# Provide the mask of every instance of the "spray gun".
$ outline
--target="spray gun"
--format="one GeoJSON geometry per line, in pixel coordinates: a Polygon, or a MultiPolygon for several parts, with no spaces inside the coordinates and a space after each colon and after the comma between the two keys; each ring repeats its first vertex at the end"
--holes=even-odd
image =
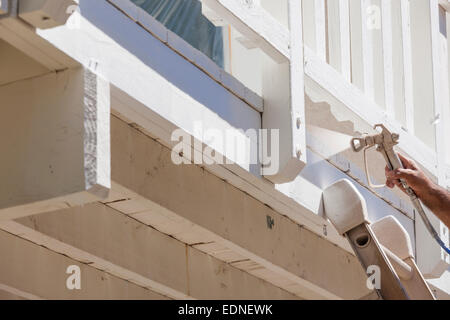
{"type": "MultiPolygon", "coordinates": [[[[353,138],[351,141],[351,146],[354,152],[359,152],[363,150],[365,172],[369,186],[372,188],[381,188],[386,185],[376,185],[372,183],[368,168],[367,151],[376,145],[376,150],[382,154],[390,170],[395,170],[403,167],[402,163],[394,149],[394,146],[398,144],[399,138],[399,134],[390,132],[383,124],[376,124],[373,129],[381,129],[381,132],[373,135],[366,135],[360,138],[353,138]]],[[[410,198],[415,208],[420,215],[427,229],[432,236],[445,251],[450,255],[450,249],[445,246],[444,242],[440,239],[438,234],[427,217],[420,201],[414,191],[409,187],[404,179],[400,179],[400,183],[410,198]]]]}

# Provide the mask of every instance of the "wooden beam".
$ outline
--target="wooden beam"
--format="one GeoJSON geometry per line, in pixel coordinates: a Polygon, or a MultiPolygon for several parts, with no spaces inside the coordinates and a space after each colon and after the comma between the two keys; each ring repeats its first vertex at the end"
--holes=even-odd
{"type": "Polygon", "coordinates": [[[327,4],[328,17],[327,21],[328,29],[328,42],[329,46],[328,53],[328,58],[329,64],[336,68],[344,77],[347,81],[351,81],[351,58],[350,31],[349,0],[341,0],[337,1],[329,0],[327,4]]]}
{"type": "Polygon", "coordinates": [[[0,94],[2,98],[3,112],[0,129],[0,140],[5,152],[2,158],[3,165],[0,171],[4,182],[0,188],[0,220],[11,219],[40,212],[49,211],[99,200],[107,196],[110,185],[110,95],[108,83],[88,70],[81,68],[41,76],[8,84],[0,87],[0,94]]]}
{"type": "Polygon", "coordinates": [[[434,151],[436,151],[436,142],[434,122],[436,114],[434,111],[436,107],[434,93],[435,83],[433,71],[433,61],[439,62],[433,59],[432,40],[432,24],[430,10],[430,0],[416,0],[410,1],[411,23],[412,59],[414,106],[414,134],[434,151]]]}
{"type": "Polygon", "coordinates": [[[387,116],[395,120],[395,107],[394,84],[394,68],[393,33],[392,8],[392,0],[381,0],[382,31],[382,50],[383,54],[384,76],[384,87],[385,105],[387,116]]]}
{"type": "Polygon", "coordinates": [[[17,18],[15,14],[11,14],[0,19],[0,38],[6,41],[52,71],[57,71],[69,68],[75,68],[81,66],[78,62],[71,58],[38,35],[35,29],[23,21],[17,18]]]}
{"type": "Polygon", "coordinates": [[[22,299],[33,300],[52,299],[164,299],[168,298],[149,289],[135,284],[126,279],[115,276],[108,272],[49,249],[2,230],[0,234],[0,253],[3,258],[0,267],[0,289],[22,299]],[[70,275],[66,273],[68,266],[78,266],[80,270],[81,290],[69,290],[66,285],[67,280],[70,275]]]}
{"type": "Polygon", "coordinates": [[[327,61],[327,33],[326,4],[326,0],[314,0],[314,13],[315,27],[316,33],[315,31],[316,45],[316,53],[323,61],[327,61]]]}
{"type": "MultiPolygon", "coordinates": [[[[359,287],[361,281],[353,276],[363,271],[356,269],[344,276],[340,270],[340,263],[345,263],[344,269],[353,268],[353,263],[358,264],[352,255],[301,227],[294,221],[281,215],[272,209],[210,173],[197,166],[191,165],[178,166],[172,163],[170,150],[162,146],[120,121],[113,120],[113,178],[115,182],[137,194],[151,204],[143,205],[149,209],[132,208],[129,214],[140,214],[148,216],[157,212],[170,221],[185,220],[209,232],[201,242],[211,241],[210,235],[219,238],[217,242],[260,265],[270,276],[266,280],[282,279],[293,286],[291,290],[304,294],[321,296],[325,298],[333,298],[351,295],[364,295],[365,286],[359,287]],[[293,254],[306,263],[297,265],[291,263],[293,254]],[[270,230],[267,222],[270,217],[276,227],[270,230]],[[304,241],[315,243],[314,247],[300,245],[304,241]],[[302,273],[309,273],[308,280],[301,278],[302,273]],[[347,292],[349,286],[353,288],[354,293],[347,292]],[[341,260],[344,255],[351,260],[341,260]],[[338,272],[339,276],[333,277],[333,272],[338,272]],[[348,285],[342,286],[341,281],[345,281],[348,285]],[[335,265],[331,270],[327,267],[331,265],[335,265]],[[325,281],[323,274],[329,275],[325,281]],[[134,160],[130,162],[131,154],[134,160]]],[[[172,231],[175,238],[182,231],[176,228],[172,231]]]]}
{"type": "Polygon", "coordinates": [[[401,12],[402,34],[403,60],[404,84],[404,92],[406,127],[408,131],[411,135],[415,135],[414,110],[414,87],[413,80],[412,57],[412,46],[411,29],[411,25],[410,18],[411,20],[410,4],[409,0],[401,0],[401,12]]]}
{"type": "Polygon", "coordinates": [[[448,59],[446,13],[439,5],[438,0],[430,0],[430,8],[429,12],[430,16],[431,26],[430,30],[431,34],[432,60],[433,75],[434,119],[436,119],[434,123],[438,172],[438,183],[444,187],[446,183],[446,172],[445,172],[448,141],[446,141],[445,128],[444,108],[449,106],[449,90],[448,59]]]}
{"type": "Polygon", "coordinates": [[[361,90],[364,91],[364,80],[363,37],[363,22],[361,13],[362,11],[362,1],[358,0],[349,0],[350,16],[350,30],[351,38],[350,36],[351,48],[351,82],[361,90]]]}
{"type": "Polygon", "coordinates": [[[257,1],[253,1],[245,3],[237,0],[200,0],[204,3],[227,21],[242,34],[250,40],[258,45],[258,47],[272,58],[279,63],[290,61],[289,36],[289,31],[273,17],[262,8],[257,1]]]}
{"type": "MultiPolygon", "coordinates": [[[[265,99],[265,110],[262,116],[262,128],[268,131],[267,135],[263,135],[263,141],[258,148],[265,149],[263,154],[271,157],[270,166],[262,166],[262,174],[275,184],[279,184],[293,181],[299,174],[306,164],[306,138],[304,90],[303,55],[303,29],[301,0],[291,0],[289,4],[289,19],[291,51],[291,63],[278,64],[264,57],[263,70],[263,95],[265,99]],[[278,141],[273,142],[272,138],[276,132],[279,136],[278,141]],[[278,164],[275,160],[274,155],[278,156],[278,164]]],[[[270,159],[262,159],[263,163],[268,163],[270,159]]]]}
{"type": "Polygon", "coordinates": [[[132,216],[128,216],[103,204],[98,203],[86,206],[28,217],[12,222],[1,223],[0,227],[9,232],[16,233],[23,238],[100,270],[167,297],[174,299],[296,299],[300,298],[292,294],[237,268],[232,266],[232,262],[237,260],[229,260],[225,263],[202,252],[194,246],[189,246],[142,223],[132,216]]]}

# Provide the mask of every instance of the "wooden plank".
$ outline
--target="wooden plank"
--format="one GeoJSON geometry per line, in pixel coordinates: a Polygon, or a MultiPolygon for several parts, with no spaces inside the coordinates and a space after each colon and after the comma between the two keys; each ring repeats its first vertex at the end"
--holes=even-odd
{"type": "Polygon", "coordinates": [[[263,95],[265,99],[265,111],[262,116],[262,128],[267,131],[267,135],[263,134],[262,144],[259,148],[264,148],[263,157],[269,156],[265,159],[261,159],[262,163],[271,163],[262,167],[262,174],[271,181],[277,184],[289,182],[295,179],[306,164],[305,107],[303,72],[303,34],[301,8],[300,0],[289,1],[289,16],[291,52],[290,64],[277,64],[264,57],[263,70],[263,95]],[[278,134],[278,141],[272,139],[278,134]]]}
{"type": "Polygon", "coordinates": [[[279,63],[288,62],[290,58],[289,47],[289,32],[286,28],[267,12],[257,3],[250,2],[244,3],[237,0],[200,0],[204,3],[227,21],[242,34],[250,40],[258,45],[258,47],[272,58],[279,63]]]}
{"type": "Polygon", "coordinates": [[[448,64],[447,66],[448,59],[446,15],[445,11],[439,6],[438,0],[430,0],[431,41],[433,65],[434,103],[434,117],[436,120],[434,125],[436,141],[436,146],[438,173],[438,183],[443,186],[447,185],[445,171],[448,142],[446,142],[444,116],[444,106],[449,106],[449,94],[448,90],[449,86],[448,71],[448,64]]]}
{"type": "Polygon", "coordinates": [[[110,185],[110,84],[86,69],[81,68],[57,73],[52,73],[0,87],[0,94],[2,98],[4,116],[2,120],[0,139],[5,151],[1,173],[4,182],[0,188],[0,220],[17,218],[22,216],[93,202],[108,196],[110,185]]]}
{"type": "Polygon", "coordinates": [[[35,29],[29,25],[13,16],[0,19],[0,37],[29,56],[37,61],[44,66],[53,71],[62,70],[68,68],[75,68],[80,66],[80,64],[61,51],[57,49],[52,45],[37,35],[35,29]]]}
{"type": "Polygon", "coordinates": [[[338,1],[327,1],[327,5],[328,47],[328,62],[339,71],[343,74],[346,79],[350,82],[350,41],[349,18],[349,13],[348,0],[340,0],[338,1]]]}
{"type": "MultiPolygon", "coordinates": [[[[392,28],[390,32],[392,39],[391,43],[392,45],[392,90],[393,97],[392,98],[393,116],[402,126],[407,131],[407,122],[405,90],[406,81],[405,76],[405,63],[403,45],[402,6],[401,1],[390,2],[391,6],[391,24],[392,28]]],[[[386,73],[386,77],[390,74],[386,73]]],[[[384,32],[382,36],[385,36],[384,32]]],[[[388,97],[387,93],[386,97],[388,97]]]]}
{"type": "Polygon", "coordinates": [[[375,100],[374,63],[374,45],[373,32],[368,26],[370,22],[368,13],[368,9],[372,6],[371,0],[361,0],[361,16],[362,26],[361,24],[362,32],[362,55],[363,67],[364,89],[365,93],[369,99],[375,100]]]}
{"type": "Polygon", "coordinates": [[[91,205],[38,216],[0,225],[4,229],[15,232],[20,232],[19,236],[77,260],[86,261],[89,265],[171,298],[180,299],[251,299],[298,299],[299,297],[225,263],[156,230],[131,217],[121,213],[102,204],[91,205]]]}
{"type": "Polygon", "coordinates": [[[306,121],[305,106],[304,61],[302,5],[302,0],[289,0],[289,19],[290,41],[291,56],[290,65],[290,108],[289,112],[291,119],[290,123],[292,144],[288,147],[294,162],[291,166],[298,169],[289,175],[286,180],[291,181],[296,178],[307,162],[306,153],[306,121]]]}
{"type": "Polygon", "coordinates": [[[169,30],[155,18],[146,11],[128,0],[108,0],[113,4],[130,18],[138,23],[142,27],[182,56],[202,70],[209,76],[234,94],[239,98],[243,100],[251,107],[261,113],[264,111],[264,103],[262,98],[244,85],[237,79],[223,70],[212,60],[202,52],[193,47],[183,39],[173,32],[169,30]]]}
{"type": "Polygon", "coordinates": [[[11,294],[27,300],[58,299],[141,299],[150,300],[155,299],[164,300],[169,298],[112,274],[59,253],[1,230],[0,235],[0,252],[3,259],[0,265],[0,289],[11,294]],[[69,290],[65,284],[70,275],[66,273],[69,266],[78,266],[80,270],[81,290],[69,290]]]}
{"type": "Polygon", "coordinates": [[[315,11],[315,0],[302,0],[302,17],[304,29],[303,36],[305,46],[306,45],[313,50],[316,51],[316,34],[315,11]]]}
{"type": "Polygon", "coordinates": [[[414,88],[413,81],[412,58],[412,49],[411,26],[410,20],[411,18],[410,8],[410,4],[409,0],[401,0],[401,11],[402,33],[403,59],[403,63],[404,69],[403,68],[404,78],[405,111],[406,119],[406,127],[409,133],[413,135],[415,134],[414,111],[414,88]]]}
{"type": "Polygon", "coordinates": [[[349,81],[351,80],[351,59],[350,22],[350,9],[349,0],[339,0],[340,33],[341,61],[341,72],[345,78],[349,81]]]}
{"type": "Polygon", "coordinates": [[[361,90],[364,91],[364,78],[363,47],[363,22],[361,13],[362,11],[362,2],[359,0],[349,0],[350,14],[351,52],[351,75],[352,83],[356,86],[361,90]]]}
{"type": "Polygon", "coordinates": [[[389,0],[381,0],[382,29],[382,45],[383,51],[384,73],[384,86],[385,104],[387,116],[394,119],[395,117],[395,109],[394,86],[394,77],[393,54],[393,30],[392,15],[392,2],[389,0]]]}
{"type": "Polygon", "coordinates": [[[326,18],[326,9],[325,0],[314,0],[314,15],[315,21],[316,53],[323,61],[327,61],[327,34],[326,23],[327,25],[326,18]]]}
{"type": "Polygon", "coordinates": [[[430,7],[430,1],[426,0],[418,0],[414,1],[410,1],[412,45],[413,84],[414,102],[414,121],[415,135],[436,152],[436,141],[434,123],[434,118],[436,115],[434,111],[435,106],[434,95],[433,62],[431,22],[430,7]]]}
{"type": "Polygon", "coordinates": [[[393,131],[401,133],[400,147],[432,174],[436,176],[436,160],[434,152],[420,140],[414,136],[406,132],[402,132],[401,125],[394,120],[386,118],[377,106],[364,94],[352,85],[346,82],[339,73],[316,57],[314,53],[309,48],[305,48],[305,73],[309,79],[313,81],[346,106],[370,125],[381,123],[386,123],[393,131]]]}
{"type": "MultiPolygon", "coordinates": [[[[314,263],[297,266],[287,263],[294,252],[301,250],[295,256],[309,257],[312,252],[328,252],[326,256],[328,262],[333,256],[349,253],[332,245],[326,240],[299,226],[297,222],[281,215],[274,210],[199,167],[190,165],[178,166],[172,163],[170,150],[159,145],[139,132],[120,122],[114,121],[116,126],[113,130],[113,178],[117,183],[150,201],[216,235],[225,246],[256,262],[272,272],[296,283],[304,291],[317,294],[323,297],[341,296],[346,289],[334,283],[332,275],[323,283],[323,275],[333,271],[319,270],[326,267],[320,260],[325,258],[321,255],[314,257],[314,263]],[[299,245],[301,239],[291,240],[297,237],[303,238],[303,236],[309,237],[312,244],[317,240],[320,249],[310,251],[312,247],[299,245]],[[307,282],[300,277],[303,267],[310,276],[307,282]],[[271,229],[267,226],[268,216],[274,221],[275,229],[271,229]],[[323,284],[333,294],[326,293],[319,283],[323,284]],[[140,160],[130,163],[130,154],[134,154],[133,158],[140,160]],[[143,151],[152,157],[143,157],[139,156],[143,151]],[[152,181],[151,185],[144,181],[152,181]],[[212,216],[209,212],[216,212],[212,216]]],[[[352,285],[362,284],[356,279],[347,279],[352,285]]],[[[351,261],[349,267],[353,266],[352,255],[348,255],[351,261]]],[[[343,274],[336,278],[343,280],[343,274]]],[[[340,257],[335,263],[340,264],[340,257]]]]}

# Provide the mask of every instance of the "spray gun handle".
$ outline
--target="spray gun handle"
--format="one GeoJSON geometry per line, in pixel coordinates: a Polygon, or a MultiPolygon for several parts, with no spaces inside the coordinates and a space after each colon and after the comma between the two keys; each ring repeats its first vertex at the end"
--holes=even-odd
{"type": "MultiPolygon", "coordinates": [[[[394,170],[401,168],[404,168],[402,163],[397,153],[393,149],[385,150],[385,152],[389,169],[394,170]]],[[[407,194],[410,196],[413,201],[417,198],[417,196],[411,187],[410,188],[404,179],[400,179],[400,181],[407,194]]]]}

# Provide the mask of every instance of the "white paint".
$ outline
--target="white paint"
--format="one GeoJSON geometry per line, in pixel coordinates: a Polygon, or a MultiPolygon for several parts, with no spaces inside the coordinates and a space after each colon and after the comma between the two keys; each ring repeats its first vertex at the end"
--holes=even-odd
{"type": "Polygon", "coordinates": [[[289,30],[284,26],[262,8],[258,2],[251,1],[243,3],[237,0],[200,0],[204,3],[221,17],[226,20],[242,34],[250,40],[257,44],[263,51],[276,61],[280,63],[288,61],[290,56],[289,51],[289,30]]]}
{"type": "Polygon", "coordinates": [[[344,80],[340,74],[328,65],[319,60],[312,51],[306,47],[305,50],[305,74],[330,94],[350,109],[367,123],[372,126],[378,123],[385,123],[395,132],[401,133],[400,147],[404,150],[431,173],[436,175],[436,158],[434,152],[427,146],[414,136],[401,130],[401,125],[394,120],[390,119],[386,119],[379,107],[357,88],[344,80]]]}
{"type": "Polygon", "coordinates": [[[403,58],[404,86],[405,111],[406,127],[409,133],[413,135],[415,134],[414,111],[414,88],[413,81],[412,58],[412,50],[411,27],[410,21],[411,17],[410,10],[410,4],[409,0],[401,0],[401,12],[402,34],[403,58]]]}

